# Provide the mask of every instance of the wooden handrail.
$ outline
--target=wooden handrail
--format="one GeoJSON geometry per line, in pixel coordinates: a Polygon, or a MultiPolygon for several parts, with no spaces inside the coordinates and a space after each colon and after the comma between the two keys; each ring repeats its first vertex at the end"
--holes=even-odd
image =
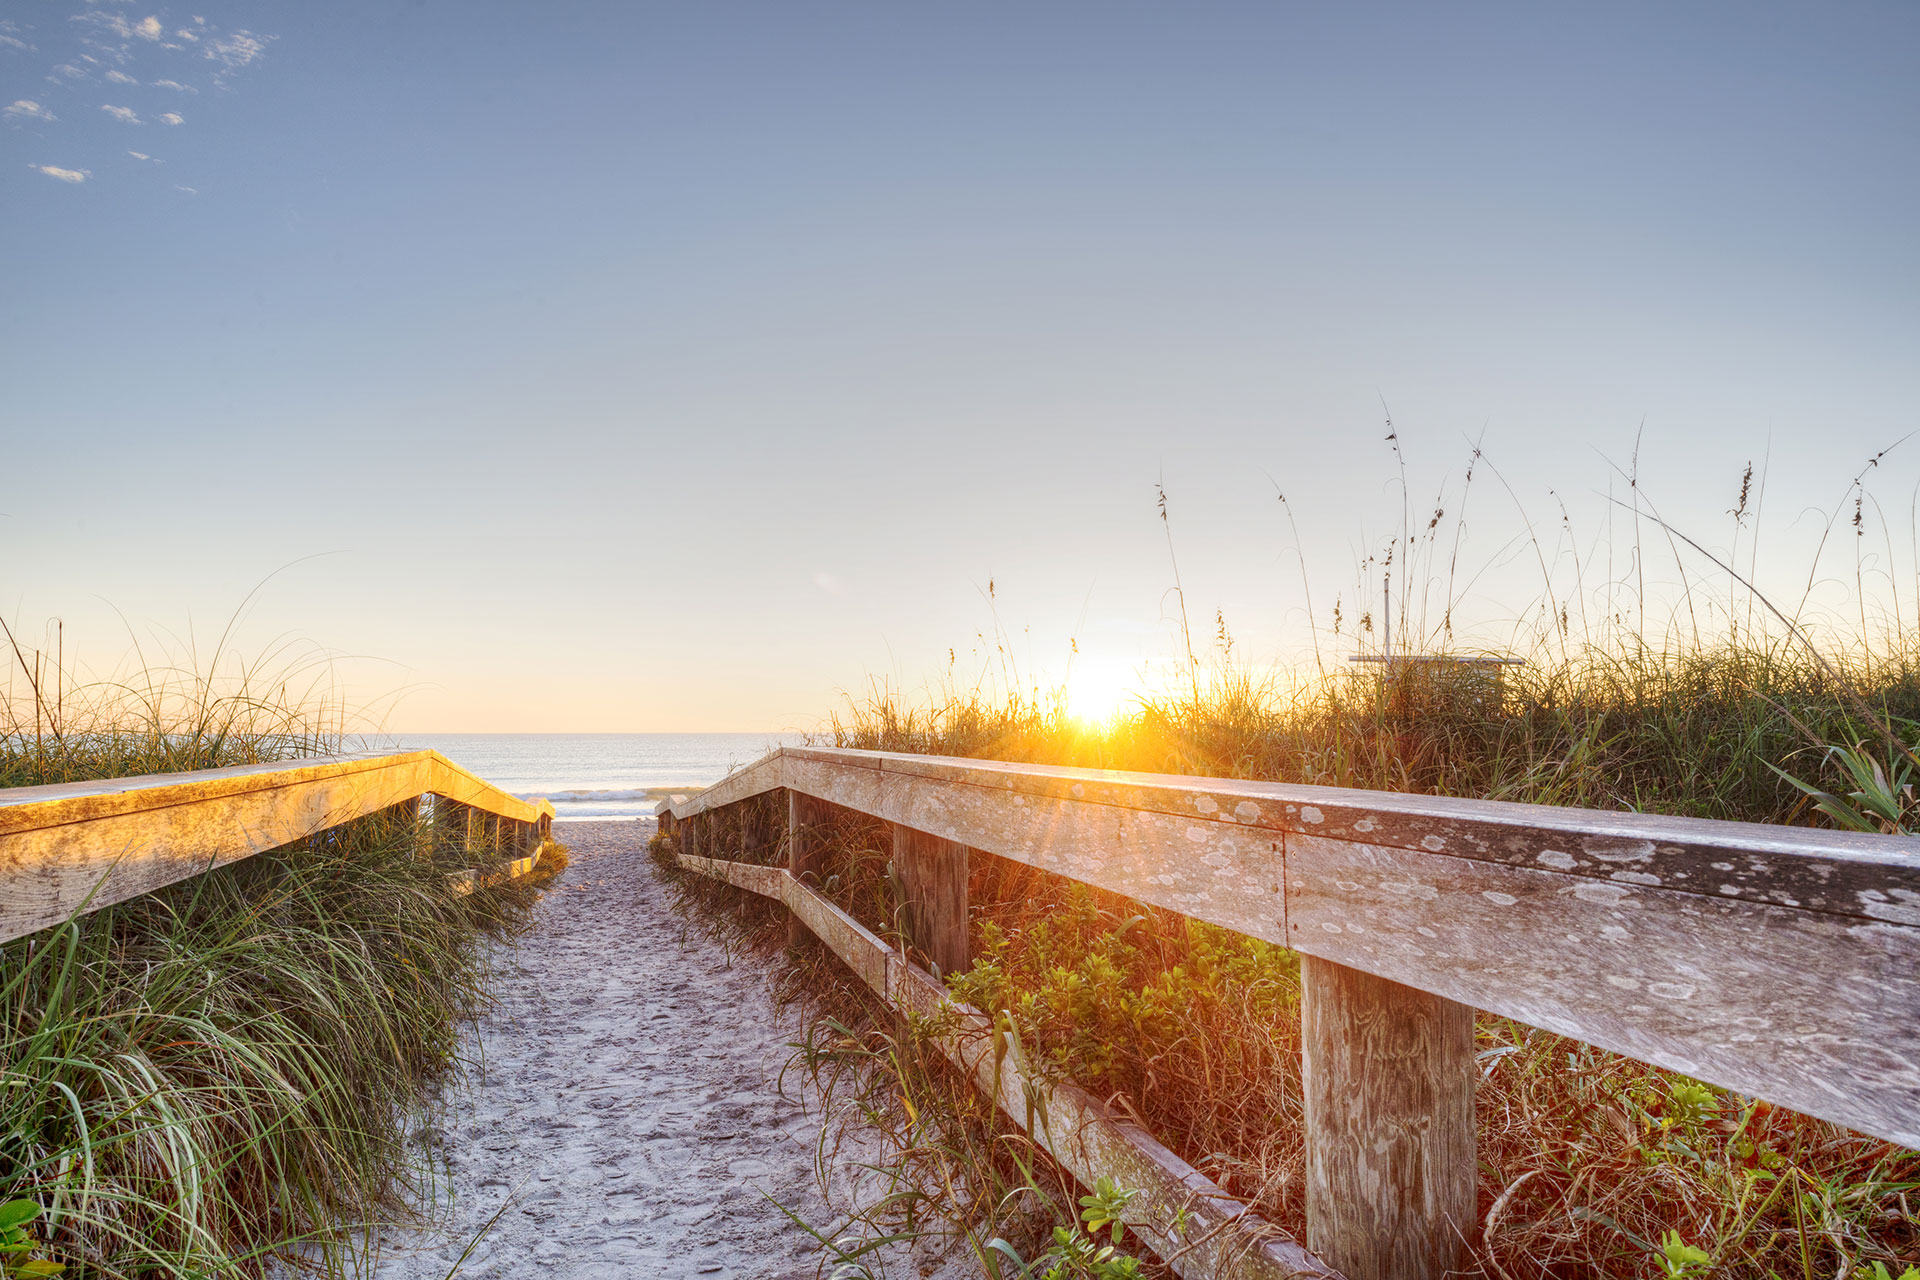
{"type": "Polygon", "coordinates": [[[1483,1009],[1905,1145],[1920,1148],[1920,839],[1344,789],[805,747],[781,749],[663,812],[667,825],[690,824],[696,854],[712,814],[777,789],[894,823],[896,859],[918,856],[902,829],[1008,858],[1296,950],[1304,956],[1309,1166],[1310,1247],[1355,1279],[1428,1272],[1390,1264],[1365,1241],[1406,1241],[1427,1232],[1439,1259],[1472,1210],[1472,1008],[1483,1009]],[[1376,1154],[1408,1141],[1425,1205],[1364,1204],[1357,1188],[1394,1185],[1376,1154]]]}
{"type": "Polygon", "coordinates": [[[0,943],[235,861],[428,795],[496,817],[524,832],[545,836],[555,811],[547,801],[525,801],[489,784],[432,750],[313,758],[289,764],[267,764],[46,786],[0,789],[0,943]]]}

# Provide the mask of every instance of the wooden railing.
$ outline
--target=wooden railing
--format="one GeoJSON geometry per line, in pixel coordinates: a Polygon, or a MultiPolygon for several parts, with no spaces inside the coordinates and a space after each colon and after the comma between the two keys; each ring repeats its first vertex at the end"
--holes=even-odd
{"type": "Polygon", "coordinates": [[[46,786],[0,789],[0,943],[358,819],[395,808],[417,817],[422,797],[433,796],[434,828],[469,847],[481,845],[516,854],[505,873],[525,871],[550,831],[554,810],[546,801],[523,801],[482,780],[432,751],[313,758],[303,761],[46,786]]]}
{"type": "MultiPolygon", "coordinates": [[[[1296,950],[1302,958],[1309,1255],[1284,1249],[1233,1208],[1217,1229],[1242,1245],[1204,1249],[1152,1222],[1141,1233],[1184,1274],[1286,1275],[1333,1268],[1354,1280],[1436,1276],[1460,1261],[1475,1224],[1473,1009],[1483,1009],[1904,1145],[1920,1147],[1920,841],[1911,838],[1316,787],[1111,772],[821,748],[784,748],[660,814],[688,866],[779,899],[898,1005],[957,1013],[1002,1072],[1008,1054],[985,1015],[956,1003],[804,883],[817,861],[819,805],[838,805],[891,823],[907,940],[948,973],[966,967],[966,864],[970,849],[1008,858],[1296,950]],[[732,814],[785,791],[787,869],[718,864],[732,814]]],[[[1041,1137],[1083,1181],[1100,1170],[1075,1150],[1113,1137],[1117,1122],[1096,1106],[1041,1137]]],[[[1163,1209],[1181,1194],[1220,1204],[1219,1190],[1175,1159],[1155,1184],[1163,1209]]],[[[1021,1101],[982,1079],[983,1059],[959,1035],[948,1051],[1020,1121],[1021,1101]]]]}

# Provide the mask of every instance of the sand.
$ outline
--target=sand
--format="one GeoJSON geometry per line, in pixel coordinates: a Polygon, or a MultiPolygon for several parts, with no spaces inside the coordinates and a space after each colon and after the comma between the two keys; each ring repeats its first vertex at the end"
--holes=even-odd
{"type": "MultiPolygon", "coordinates": [[[[444,1161],[444,1178],[428,1230],[389,1230],[374,1272],[376,1280],[443,1280],[475,1237],[480,1238],[458,1274],[475,1280],[534,1272],[565,1277],[746,1277],[769,1280],[829,1274],[817,1242],[788,1218],[780,1204],[825,1232],[842,1220],[817,1184],[812,1157],[820,1123],[792,1074],[783,1099],[773,1085],[797,1026],[773,1006],[763,964],[734,957],[695,929],[685,936],[643,850],[654,824],[646,822],[564,823],[558,830],[574,861],[537,908],[537,926],[506,954],[500,1004],[469,1031],[462,1050],[473,1062],[427,1137],[444,1161]]],[[[877,1275],[962,1277],[977,1273],[956,1256],[939,1263],[903,1256],[871,1260],[877,1275]]]]}

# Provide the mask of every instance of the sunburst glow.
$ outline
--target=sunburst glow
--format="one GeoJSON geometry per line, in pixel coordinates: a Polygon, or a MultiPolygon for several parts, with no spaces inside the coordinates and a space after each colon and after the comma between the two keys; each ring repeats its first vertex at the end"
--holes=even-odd
{"type": "Polygon", "coordinates": [[[1102,727],[1137,706],[1143,692],[1140,676],[1118,660],[1092,660],[1082,659],[1072,669],[1064,685],[1069,715],[1091,727],[1102,727]]]}

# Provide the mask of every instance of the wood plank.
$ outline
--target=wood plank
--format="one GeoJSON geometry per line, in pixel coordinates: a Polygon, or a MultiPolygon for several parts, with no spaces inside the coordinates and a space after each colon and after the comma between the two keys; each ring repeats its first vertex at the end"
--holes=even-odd
{"type": "Polygon", "coordinates": [[[0,941],[9,940],[255,854],[445,789],[459,792],[477,806],[529,820],[551,814],[551,806],[512,797],[430,751],[342,757],[41,787],[0,789],[0,941]]]}
{"type": "MultiPolygon", "coordinates": [[[[731,802],[808,761],[840,772],[843,792],[856,795],[881,774],[1040,800],[1068,800],[1162,814],[1185,822],[1333,837],[1629,883],[1648,884],[1900,923],[1920,924],[1920,838],[1312,786],[1094,770],[839,749],[788,747],[730,776],[714,803],[731,802]]],[[[695,811],[706,799],[694,796],[682,812],[695,811]]]]}
{"type": "Polygon", "coordinates": [[[838,804],[984,851],[1277,942],[1285,942],[1280,833],[1055,797],[1020,796],[968,786],[949,786],[895,774],[801,759],[787,761],[786,785],[838,804]]]}
{"type": "Polygon", "coordinates": [[[783,899],[786,874],[783,868],[766,866],[727,859],[714,859],[682,854],[679,859],[682,865],[735,886],[765,896],[783,899]]]}
{"type": "Polygon", "coordinates": [[[1307,1140],[1306,1201],[1309,1247],[1352,1280],[1434,1280],[1467,1263],[1467,1243],[1476,1227],[1474,1014],[1470,1007],[1310,955],[1303,959],[1303,1081],[1307,1140]]]}
{"type": "Polygon", "coordinates": [[[996,1035],[986,1014],[952,999],[932,976],[903,961],[888,945],[823,896],[779,870],[680,856],[681,865],[786,901],[867,984],[903,1012],[931,1021],[939,1050],[1086,1187],[1109,1175],[1123,1188],[1139,1192],[1125,1220],[1181,1276],[1217,1280],[1343,1280],[1338,1273],[1256,1215],[1137,1126],[1117,1118],[1098,1101],[1073,1085],[1049,1085],[1025,1067],[1016,1046],[996,1035]]]}
{"type": "MultiPolygon", "coordinates": [[[[88,816],[66,821],[75,808],[62,799],[13,807],[11,829],[0,835],[0,941],[25,936],[82,913],[120,902],[246,857],[305,838],[327,828],[374,814],[421,793],[429,773],[424,760],[404,760],[382,767],[330,770],[285,785],[215,786],[210,795],[188,783],[185,802],[138,807],[86,803],[77,807],[88,816]],[[27,818],[43,818],[41,825],[28,825],[27,818]]],[[[166,794],[160,788],[146,788],[137,794],[149,802],[166,794]]]]}
{"type": "Polygon", "coordinates": [[[796,918],[800,921],[847,965],[851,971],[871,988],[884,995],[889,989],[889,970],[893,953],[886,943],[822,895],[789,879],[782,889],[782,895],[796,918]]]}
{"type": "Polygon", "coordinates": [[[902,931],[913,946],[925,953],[942,974],[962,973],[970,967],[968,929],[968,846],[897,823],[892,825],[893,860],[900,902],[902,931]]]}
{"type": "Polygon", "coordinates": [[[1920,928],[1643,886],[1595,882],[1581,877],[1323,838],[1288,838],[1289,929],[1296,949],[1910,1146],[1920,1145],[1920,928]]]}

